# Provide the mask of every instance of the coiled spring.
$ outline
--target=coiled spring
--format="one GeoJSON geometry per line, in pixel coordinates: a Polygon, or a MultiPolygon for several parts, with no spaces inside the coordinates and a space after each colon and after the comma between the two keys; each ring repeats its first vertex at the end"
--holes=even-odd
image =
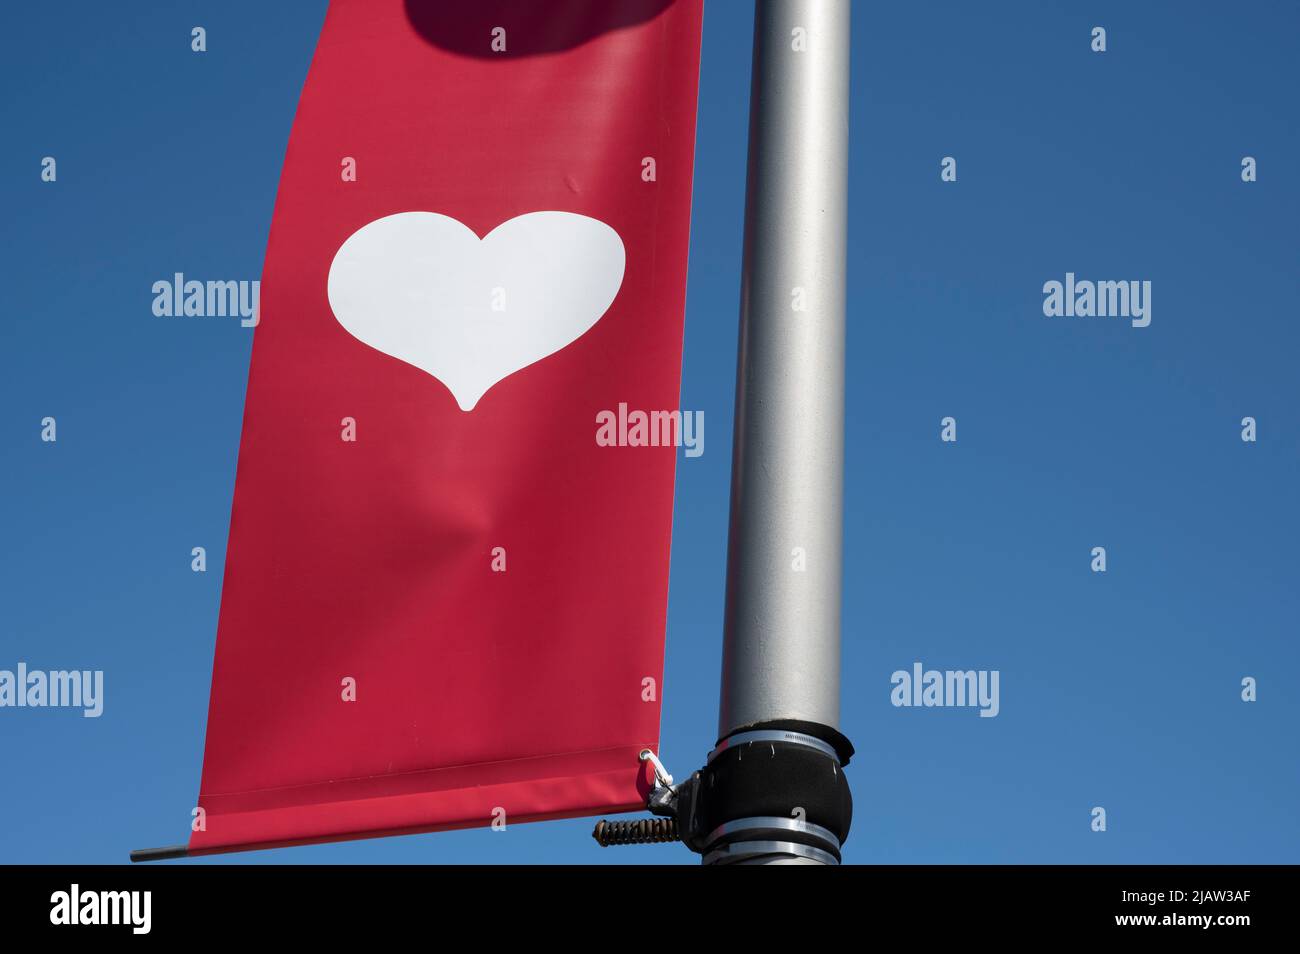
{"type": "Polygon", "coordinates": [[[603,847],[619,845],[673,842],[680,839],[676,818],[653,817],[626,821],[614,821],[602,820],[597,823],[593,831],[593,837],[603,847]]]}

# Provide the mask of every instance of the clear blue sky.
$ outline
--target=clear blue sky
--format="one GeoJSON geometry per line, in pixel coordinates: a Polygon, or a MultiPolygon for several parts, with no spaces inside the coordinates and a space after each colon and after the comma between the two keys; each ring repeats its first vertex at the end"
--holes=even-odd
{"type": "MultiPolygon", "coordinates": [[[[1298,862],[1300,595],[1300,377],[1297,373],[1297,8],[1293,3],[857,3],[854,33],[843,728],[857,746],[849,862],[1298,862]],[[890,674],[920,661],[928,668],[1000,670],[1000,715],[981,720],[972,709],[899,709],[890,704],[890,674]],[[1151,280],[1152,324],[1043,317],[1042,284],[1070,271],[1082,278],[1151,280]],[[941,417],[958,419],[958,443],[939,441],[941,417]],[[958,182],[940,182],[941,157],[958,159],[958,182]],[[1242,677],[1258,678],[1259,702],[1240,701],[1242,677]],[[1088,49],[1093,25],[1108,29],[1107,53],[1088,49]],[[1108,572],[1089,571],[1092,547],[1107,547],[1108,572]],[[1241,182],[1240,160],[1257,157],[1259,182],[1241,182]],[[1258,442],[1239,439],[1245,415],[1258,419],[1258,442]],[[1108,831],[1090,831],[1092,807],[1106,808],[1108,831]]],[[[0,390],[0,665],[106,670],[106,714],[94,721],[67,710],[0,709],[0,862],[120,862],[130,848],[185,841],[198,785],[215,626],[251,336],[233,320],[166,322],[152,316],[150,284],[180,271],[207,278],[258,278],[286,139],[325,3],[19,4],[0,38],[4,279],[0,390]],[[191,26],[207,27],[209,53],[189,52],[191,26]],[[209,573],[190,572],[190,548],[208,547],[209,573]],[[39,441],[43,416],[58,417],[58,444],[39,441]],[[39,161],[57,157],[58,183],[41,183],[39,161]]],[[[715,737],[751,26],[749,2],[709,0],[706,11],[682,407],[706,411],[706,454],[678,465],[662,754],[678,774],[698,768],[715,737]]],[[[587,819],[227,856],[214,862],[690,862],[680,845],[599,850],[587,819]]]]}

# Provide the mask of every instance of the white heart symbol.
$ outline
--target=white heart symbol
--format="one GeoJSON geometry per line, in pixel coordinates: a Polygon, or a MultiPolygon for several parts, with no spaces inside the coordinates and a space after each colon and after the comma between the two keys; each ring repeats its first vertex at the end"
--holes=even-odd
{"type": "Polygon", "coordinates": [[[616,230],[595,218],[559,211],[541,211],[520,215],[499,225],[482,239],[457,219],[431,211],[394,213],[366,224],[345,240],[332,259],[327,282],[327,297],[338,323],[361,342],[429,373],[449,388],[461,409],[470,412],[488,389],[511,374],[564,348],[593,326],[613,303],[625,273],[625,248],[616,230]]]}

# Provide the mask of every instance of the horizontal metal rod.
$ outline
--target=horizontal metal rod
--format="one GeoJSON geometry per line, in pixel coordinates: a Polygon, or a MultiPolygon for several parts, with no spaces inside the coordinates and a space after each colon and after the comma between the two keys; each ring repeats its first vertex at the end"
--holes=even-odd
{"type": "Polygon", "coordinates": [[[183,858],[188,856],[188,848],[185,844],[133,850],[130,853],[130,861],[133,863],[183,858]]]}

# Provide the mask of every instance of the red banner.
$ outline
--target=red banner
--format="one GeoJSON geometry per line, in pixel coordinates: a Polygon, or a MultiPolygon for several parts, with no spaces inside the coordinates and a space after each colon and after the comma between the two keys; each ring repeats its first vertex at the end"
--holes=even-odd
{"type": "Polygon", "coordinates": [[[294,121],[271,227],[252,356],[220,615],[194,853],[586,815],[641,807],[647,778],[637,753],[658,743],[675,449],[669,442],[619,447],[597,437],[607,412],[675,409],[678,400],[700,33],[701,0],[555,0],[548,2],[332,0],[294,121]]]}

